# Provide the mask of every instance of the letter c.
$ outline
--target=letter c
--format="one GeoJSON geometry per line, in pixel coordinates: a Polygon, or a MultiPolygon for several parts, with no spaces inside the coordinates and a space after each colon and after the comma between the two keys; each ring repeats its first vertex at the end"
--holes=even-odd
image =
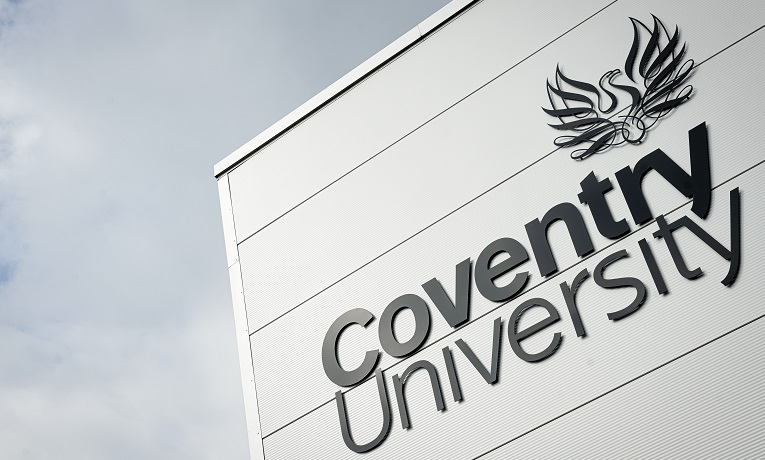
{"type": "Polygon", "coordinates": [[[344,329],[351,325],[356,324],[366,327],[374,319],[374,315],[364,308],[357,308],[345,312],[332,323],[325,336],[322,348],[322,362],[324,370],[328,378],[337,385],[345,387],[352,386],[361,381],[375,370],[379,356],[379,350],[368,350],[361,365],[353,371],[347,371],[341,367],[337,359],[337,340],[344,329]]]}

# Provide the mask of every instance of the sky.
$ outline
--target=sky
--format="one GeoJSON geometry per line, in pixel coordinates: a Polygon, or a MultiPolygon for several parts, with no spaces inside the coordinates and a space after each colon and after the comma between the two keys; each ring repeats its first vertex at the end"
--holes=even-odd
{"type": "Polygon", "coordinates": [[[0,459],[247,459],[248,451],[240,377],[217,190],[212,171],[213,165],[444,5],[447,0],[280,0],[218,1],[141,0],[0,0],[0,459]]]}

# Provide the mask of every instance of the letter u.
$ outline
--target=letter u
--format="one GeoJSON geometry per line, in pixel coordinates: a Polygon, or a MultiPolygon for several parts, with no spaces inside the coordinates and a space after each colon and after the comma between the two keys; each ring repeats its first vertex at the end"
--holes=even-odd
{"type": "Polygon", "coordinates": [[[349,424],[345,405],[344,396],[341,390],[337,391],[335,396],[343,439],[348,448],[357,453],[361,453],[369,451],[380,445],[387,437],[390,431],[391,419],[391,413],[387,390],[384,378],[382,371],[378,368],[375,373],[382,413],[383,423],[380,432],[376,438],[367,444],[358,445],[353,441],[349,424]]]}

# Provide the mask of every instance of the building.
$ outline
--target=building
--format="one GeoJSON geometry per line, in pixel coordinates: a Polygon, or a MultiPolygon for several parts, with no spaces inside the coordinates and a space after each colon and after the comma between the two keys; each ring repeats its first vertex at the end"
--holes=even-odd
{"type": "Polygon", "coordinates": [[[765,334],[765,242],[757,229],[765,217],[765,170],[759,111],[765,92],[759,81],[765,47],[765,6],[754,0],[711,5],[688,1],[557,1],[542,10],[503,0],[456,0],[217,165],[252,458],[434,458],[763,458],[765,415],[761,335],[765,334]]]}

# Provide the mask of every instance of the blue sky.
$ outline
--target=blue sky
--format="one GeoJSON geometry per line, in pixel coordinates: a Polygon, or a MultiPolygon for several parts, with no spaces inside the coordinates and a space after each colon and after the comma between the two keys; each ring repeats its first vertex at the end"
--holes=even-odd
{"type": "Polygon", "coordinates": [[[391,0],[383,2],[288,0],[279,1],[79,0],[0,0],[0,459],[245,459],[248,453],[232,315],[213,164],[447,3],[443,0],[391,0]]]}

